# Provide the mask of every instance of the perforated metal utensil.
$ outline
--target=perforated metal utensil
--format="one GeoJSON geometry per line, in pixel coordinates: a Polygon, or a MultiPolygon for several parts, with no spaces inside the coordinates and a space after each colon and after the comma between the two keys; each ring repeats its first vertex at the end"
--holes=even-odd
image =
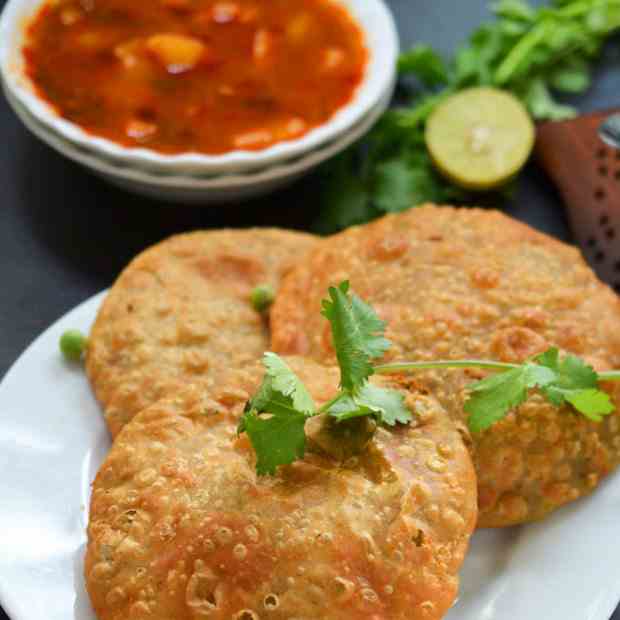
{"type": "Polygon", "coordinates": [[[620,150],[620,114],[613,114],[607,118],[600,124],[598,132],[600,137],[605,143],[614,148],[620,150]]]}
{"type": "Polygon", "coordinates": [[[584,116],[564,122],[550,122],[539,125],[535,156],[558,187],[566,204],[572,231],[585,256],[602,280],[610,284],[620,294],[620,125],[618,109],[584,116]]]}

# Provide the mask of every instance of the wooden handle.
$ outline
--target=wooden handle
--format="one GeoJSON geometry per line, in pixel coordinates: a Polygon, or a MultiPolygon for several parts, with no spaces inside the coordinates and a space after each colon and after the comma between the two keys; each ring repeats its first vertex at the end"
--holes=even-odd
{"type": "Polygon", "coordinates": [[[607,146],[598,136],[599,125],[609,115],[620,111],[619,109],[582,116],[569,121],[544,123],[539,126],[535,153],[539,162],[558,187],[566,204],[573,233],[585,256],[601,278],[620,292],[620,151],[607,146]]]}

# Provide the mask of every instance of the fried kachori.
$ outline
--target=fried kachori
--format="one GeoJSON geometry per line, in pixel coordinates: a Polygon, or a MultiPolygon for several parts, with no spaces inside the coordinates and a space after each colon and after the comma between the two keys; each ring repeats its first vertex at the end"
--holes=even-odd
{"type": "MultiPolygon", "coordinates": [[[[307,452],[304,460],[279,468],[275,477],[256,477],[254,452],[245,436],[237,437],[236,428],[248,398],[255,392],[263,375],[260,368],[245,367],[207,389],[195,384],[150,406],[122,429],[94,482],[85,568],[86,582],[95,611],[101,620],[147,619],[152,620],[267,620],[356,620],[362,617],[374,620],[439,620],[454,602],[458,586],[458,574],[476,519],[476,483],[471,459],[459,433],[437,401],[407,385],[406,402],[415,419],[410,425],[379,429],[364,452],[342,463],[319,451],[307,452]]],[[[338,390],[338,370],[294,358],[289,363],[320,405],[338,390]]],[[[376,379],[384,385],[399,387],[398,379],[376,379]]]]}
{"type": "Polygon", "coordinates": [[[248,229],[193,232],[173,237],[147,250],[134,259],[119,277],[104,302],[90,335],[86,363],[87,372],[95,393],[103,407],[107,424],[113,436],[139,411],[188,384],[197,381],[209,385],[230,370],[257,361],[269,345],[269,331],[265,318],[251,303],[252,289],[264,284],[276,290],[284,273],[316,242],[312,235],[275,229],[248,229]]]}

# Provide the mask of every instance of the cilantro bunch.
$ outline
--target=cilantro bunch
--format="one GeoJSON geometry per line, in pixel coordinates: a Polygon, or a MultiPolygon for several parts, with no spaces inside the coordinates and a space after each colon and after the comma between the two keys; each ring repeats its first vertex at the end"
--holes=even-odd
{"type": "MultiPolygon", "coordinates": [[[[364,420],[369,417],[379,424],[391,426],[410,423],[413,419],[400,391],[373,385],[368,380],[374,374],[400,374],[432,369],[480,368],[499,372],[469,386],[469,398],[464,405],[470,430],[475,434],[487,430],[527,399],[531,390],[536,390],[555,407],[570,405],[574,411],[597,423],[615,410],[608,395],[599,388],[599,381],[620,381],[620,372],[597,373],[581,359],[572,355],[561,357],[558,348],[553,348],[520,365],[480,360],[457,360],[426,362],[401,362],[373,366],[372,360],[382,357],[391,344],[384,336],[385,326],[372,307],[350,292],[348,281],[337,286],[329,288],[329,298],[322,302],[322,314],[330,322],[334,347],[340,370],[340,390],[335,397],[319,409],[304,385],[282,358],[273,353],[265,353],[264,360],[266,374],[257,392],[247,404],[237,432],[247,433],[256,453],[258,475],[274,474],[278,466],[289,464],[304,457],[307,439],[305,429],[308,419],[320,415],[326,416],[336,426],[355,420],[364,420]]],[[[367,427],[360,425],[360,433],[367,427]]]]}
{"type": "Polygon", "coordinates": [[[427,45],[418,45],[400,56],[398,67],[403,88],[413,87],[407,105],[387,112],[363,141],[326,165],[323,172],[323,210],[317,224],[319,231],[327,233],[368,221],[382,214],[402,211],[425,202],[465,202],[472,199],[484,204],[490,197],[472,196],[439,176],[432,163],[425,146],[424,129],[426,120],[440,102],[461,89],[479,86],[494,86],[510,91],[524,103],[535,120],[563,120],[577,115],[575,108],[558,103],[554,93],[578,94],[587,90],[591,82],[591,63],[597,57],[609,35],[620,27],[620,0],[552,0],[549,5],[536,9],[524,0],[501,0],[492,7],[495,19],[481,25],[457,51],[452,58],[446,59],[427,45]]]}

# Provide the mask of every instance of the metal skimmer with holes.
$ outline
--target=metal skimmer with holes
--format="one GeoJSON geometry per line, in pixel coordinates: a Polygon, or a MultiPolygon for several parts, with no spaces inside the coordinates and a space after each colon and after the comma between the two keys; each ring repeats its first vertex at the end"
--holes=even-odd
{"type": "Polygon", "coordinates": [[[580,117],[571,121],[545,123],[539,126],[536,150],[537,158],[559,189],[566,204],[572,231],[586,258],[600,278],[620,293],[620,151],[602,141],[598,133],[601,123],[614,112],[609,111],[580,117]]]}

